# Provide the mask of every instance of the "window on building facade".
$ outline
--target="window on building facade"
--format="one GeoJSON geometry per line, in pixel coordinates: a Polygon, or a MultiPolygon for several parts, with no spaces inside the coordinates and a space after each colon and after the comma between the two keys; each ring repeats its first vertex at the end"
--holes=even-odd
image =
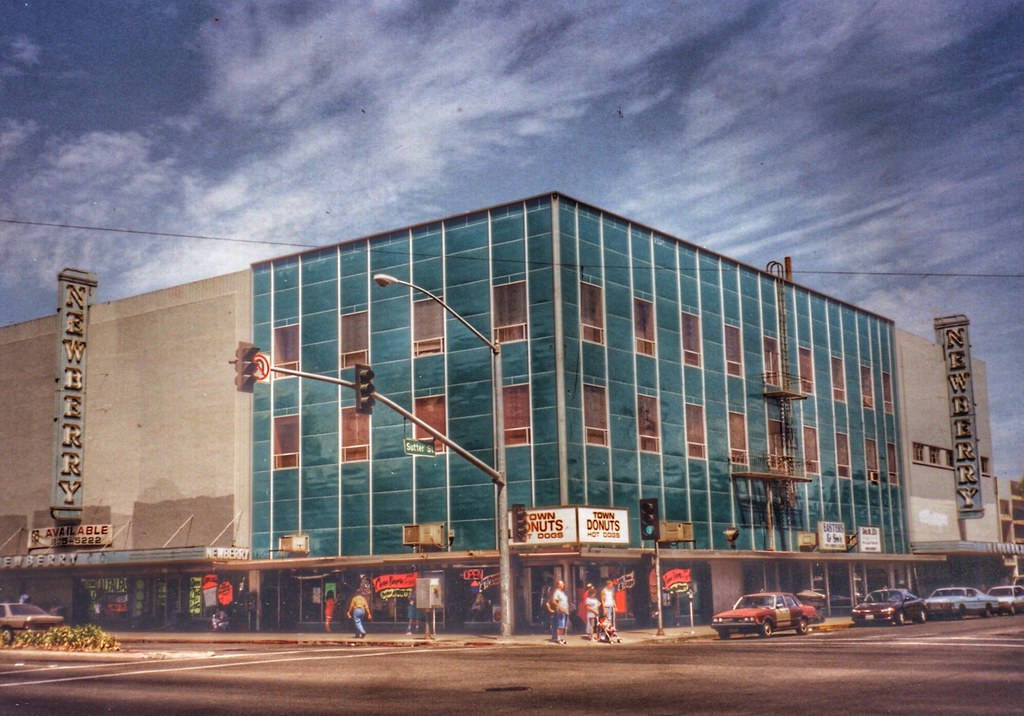
{"type": "Polygon", "coordinates": [[[361,311],[342,315],[341,320],[341,367],[345,368],[360,364],[365,364],[369,363],[368,346],[368,311],[361,311]]]}
{"type": "Polygon", "coordinates": [[[503,387],[503,402],[505,445],[509,446],[527,444],[531,442],[531,430],[530,393],[528,384],[511,385],[503,387]]]}
{"type": "Polygon", "coordinates": [[[656,397],[639,394],[637,398],[637,416],[640,450],[646,452],[658,452],[660,448],[658,401],[656,397]]]}
{"type": "Polygon", "coordinates": [[[862,365],[860,367],[862,402],[863,406],[867,408],[873,408],[874,404],[873,395],[873,384],[871,367],[862,365]]]}
{"type": "Polygon", "coordinates": [[[841,477],[850,477],[850,454],[847,434],[836,432],[836,448],[837,470],[837,475],[841,477]]]}
{"type": "Polygon", "coordinates": [[[704,458],[706,450],[703,406],[686,403],[685,410],[687,449],[687,456],[697,458],[704,458]]]}
{"type": "Polygon", "coordinates": [[[413,301],[414,340],[414,356],[422,356],[444,353],[444,309],[439,303],[431,299],[413,301]]]}
{"type": "Polygon", "coordinates": [[[803,428],[804,455],[805,469],[806,473],[818,474],[820,471],[817,435],[817,431],[815,427],[805,426],[803,428]]]}
{"type": "Polygon", "coordinates": [[[946,467],[953,467],[953,454],[952,450],[944,449],[943,448],[942,453],[944,454],[946,467]]]}
{"type": "Polygon", "coordinates": [[[892,443],[886,443],[886,449],[887,471],[888,482],[890,485],[894,485],[898,484],[898,466],[896,458],[896,446],[892,443]]]}
{"type": "Polygon", "coordinates": [[[748,465],[748,455],[746,437],[745,415],[743,413],[729,412],[730,463],[740,465],[748,465]]]}
{"type": "Polygon", "coordinates": [[[739,327],[731,325],[725,325],[725,342],[726,362],[727,374],[735,376],[742,377],[743,373],[742,360],[742,349],[741,332],[739,327]]]}
{"type": "Polygon", "coordinates": [[[701,366],[701,347],[700,320],[698,316],[689,313],[683,312],[681,316],[682,332],[681,338],[683,351],[684,363],[693,366],[701,366]]]}
{"type": "MultiPolygon", "coordinates": [[[[299,324],[286,325],[274,329],[274,353],[273,358],[275,366],[293,370],[299,370],[299,324]]],[[[274,374],[276,378],[293,377],[274,374]]]]}
{"type": "Polygon", "coordinates": [[[298,467],[299,459],[299,415],[276,416],[273,423],[274,432],[273,451],[274,469],[285,469],[298,467]]]}
{"type": "Polygon", "coordinates": [[[942,448],[934,446],[929,446],[929,461],[931,464],[938,465],[943,464],[944,452],[942,448]]]}
{"type": "Polygon", "coordinates": [[[799,363],[801,392],[805,394],[810,395],[814,393],[813,362],[812,355],[810,348],[799,347],[799,363]]]}
{"type": "MultiPolygon", "coordinates": [[[[416,398],[414,414],[429,425],[440,434],[447,436],[446,427],[446,406],[444,394],[424,397],[416,398]]],[[[441,452],[445,451],[445,444],[436,439],[420,426],[416,426],[416,438],[424,440],[434,440],[436,452],[441,452]]]]}
{"type": "Polygon", "coordinates": [[[342,408],[341,419],[342,462],[364,461],[369,459],[370,423],[370,415],[357,413],[354,407],[342,408]]]}
{"type": "Polygon", "coordinates": [[[920,443],[914,442],[912,446],[913,456],[913,461],[918,462],[925,462],[925,445],[920,443]]]}
{"type": "Polygon", "coordinates": [[[600,286],[581,281],[580,290],[581,332],[583,340],[596,343],[604,343],[603,298],[603,292],[600,286]]]}
{"type": "Polygon", "coordinates": [[[783,386],[783,378],[781,374],[780,357],[778,342],[775,338],[766,335],[763,339],[764,362],[765,380],[766,384],[774,386],[783,386]]]}
{"type": "Polygon", "coordinates": [[[981,470],[983,475],[990,475],[989,468],[989,458],[984,456],[980,457],[981,465],[981,470]]]}
{"type": "Polygon", "coordinates": [[[584,417],[586,437],[586,443],[604,446],[608,445],[608,424],[606,391],[604,387],[592,385],[584,385],[584,417]]]}
{"type": "Polygon", "coordinates": [[[867,469],[867,478],[869,482],[877,484],[880,480],[878,464],[877,442],[873,439],[865,438],[864,443],[865,457],[865,461],[867,469]]]}
{"type": "Polygon", "coordinates": [[[655,335],[653,303],[647,300],[634,298],[634,321],[635,349],[637,353],[650,356],[655,356],[655,335]]]}
{"type": "Polygon", "coordinates": [[[784,454],[784,450],[782,428],[782,421],[775,419],[769,419],[767,424],[768,432],[767,436],[768,444],[768,454],[775,456],[779,456],[784,454]]]}
{"type": "Polygon", "coordinates": [[[527,336],[527,320],[526,287],[525,280],[493,287],[494,315],[494,340],[503,343],[525,340],[527,336]]]}
{"type": "Polygon", "coordinates": [[[884,411],[890,414],[894,414],[894,406],[892,386],[891,375],[887,372],[882,371],[882,378],[883,402],[884,411]]]}
{"type": "Polygon", "coordinates": [[[833,399],[838,402],[846,402],[846,392],[844,366],[843,358],[840,356],[831,356],[831,374],[833,390],[833,399]]]}

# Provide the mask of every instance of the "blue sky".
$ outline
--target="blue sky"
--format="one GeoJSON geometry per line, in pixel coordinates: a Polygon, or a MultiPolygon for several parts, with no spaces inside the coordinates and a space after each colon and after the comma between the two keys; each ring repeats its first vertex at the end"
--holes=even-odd
{"type": "Polygon", "coordinates": [[[974,354],[988,363],[996,471],[1005,478],[1024,475],[1023,352],[1024,328],[1024,4],[1017,2],[542,2],[141,2],[30,0],[0,4],[0,326],[48,315],[56,305],[56,273],[67,265],[96,272],[101,302],[245,268],[253,261],[555,189],[756,266],[792,255],[798,282],[890,317],[903,329],[932,338],[932,318],[961,312],[969,316],[974,354]],[[218,241],[60,228],[11,221],[102,227],[237,239],[218,241]]]}

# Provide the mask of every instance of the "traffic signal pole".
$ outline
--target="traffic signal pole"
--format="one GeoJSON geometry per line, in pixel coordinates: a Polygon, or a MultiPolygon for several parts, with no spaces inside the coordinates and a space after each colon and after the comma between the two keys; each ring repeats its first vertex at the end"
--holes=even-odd
{"type": "MultiPolygon", "coordinates": [[[[410,412],[381,393],[374,391],[372,395],[376,401],[389,408],[415,424],[458,454],[490,477],[495,485],[502,487],[504,483],[501,473],[491,467],[464,448],[450,439],[410,412]]],[[[328,376],[272,366],[271,372],[330,383],[354,389],[359,388],[354,382],[328,376]]]]}

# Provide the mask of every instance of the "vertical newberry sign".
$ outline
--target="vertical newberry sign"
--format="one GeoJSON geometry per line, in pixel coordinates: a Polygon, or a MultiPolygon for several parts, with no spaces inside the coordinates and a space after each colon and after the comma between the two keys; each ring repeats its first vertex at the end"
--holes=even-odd
{"type": "Polygon", "coordinates": [[[58,276],[58,324],[57,329],[56,404],[55,469],[51,515],[55,521],[62,523],[80,523],[83,500],[85,413],[88,313],[91,296],[98,282],[95,274],[66,267],[58,276]]]}
{"type": "Polygon", "coordinates": [[[966,316],[956,315],[934,319],[934,325],[938,340],[943,350],[953,450],[953,465],[958,515],[960,519],[982,517],[984,512],[981,489],[981,473],[974,399],[968,331],[969,322],[966,316]]]}

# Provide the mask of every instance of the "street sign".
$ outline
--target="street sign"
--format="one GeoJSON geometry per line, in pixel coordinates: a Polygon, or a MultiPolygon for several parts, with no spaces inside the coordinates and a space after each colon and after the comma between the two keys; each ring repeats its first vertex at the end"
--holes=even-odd
{"type": "Polygon", "coordinates": [[[270,373],[270,361],[268,355],[261,353],[257,353],[253,358],[253,374],[257,381],[263,381],[267,379],[270,373]]]}
{"type": "Polygon", "coordinates": [[[405,454],[415,456],[423,456],[434,457],[436,453],[433,439],[426,440],[422,440],[414,438],[403,438],[403,447],[405,454]]]}

